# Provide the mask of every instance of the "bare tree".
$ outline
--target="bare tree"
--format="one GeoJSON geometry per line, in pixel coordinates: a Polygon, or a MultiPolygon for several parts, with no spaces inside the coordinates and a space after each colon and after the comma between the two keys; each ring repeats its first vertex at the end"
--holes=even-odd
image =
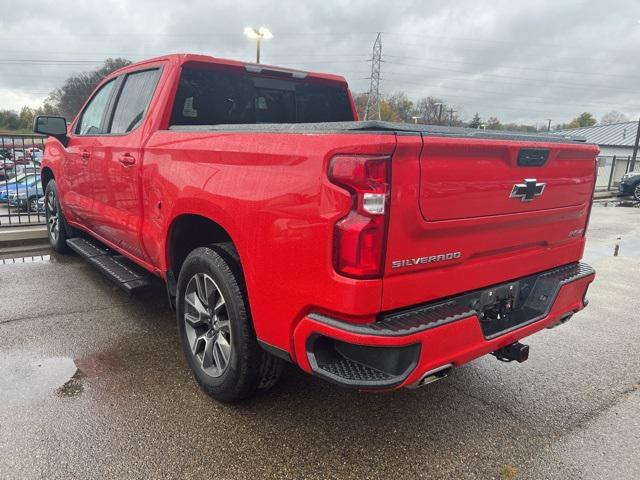
{"type": "Polygon", "coordinates": [[[624,114],[615,110],[613,110],[603,115],[599,123],[601,125],[607,125],[619,123],[628,122],[629,118],[624,114]]]}
{"type": "Polygon", "coordinates": [[[424,98],[419,99],[416,103],[416,116],[421,117],[420,121],[427,124],[436,125],[440,124],[444,125],[449,123],[449,116],[448,112],[449,108],[445,101],[439,98],[429,96],[424,98]]]}
{"type": "Polygon", "coordinates": [[[88,97],[102,79],[110,73],[131,63],[129,60],[121,58],[112,59],[108,57],[105,61],[103,66],[94,71],[74,74],[67,78],[62,86],[52,91],[45,103],[49,105],[51,109],[70,120],[76,115],[88,97]]]}

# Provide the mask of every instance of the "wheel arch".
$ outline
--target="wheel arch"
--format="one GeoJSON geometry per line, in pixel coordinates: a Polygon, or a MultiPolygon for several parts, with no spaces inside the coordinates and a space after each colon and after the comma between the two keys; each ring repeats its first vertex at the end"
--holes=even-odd
{"type": "Polygon", "coordinates": [[[47,185],[49,182],[55,178],[52,170],[48,167],[44,167],[41,172],[41,182],[43,191],[46,191],[47,185]]]}
{"type": "Polygon", "coordinates": [[[173,279],[177,279],[182,265],[190,252],[197,248],[217,243],[231,243],[238,250],[237,245],[227,230],[218,222],[208,217],[197,214],[189,214],[185,213],[177,216],[173,219],[167,231],[165,247],[165,258],[167,269],[167,275],[172,275],[173,279]]]}

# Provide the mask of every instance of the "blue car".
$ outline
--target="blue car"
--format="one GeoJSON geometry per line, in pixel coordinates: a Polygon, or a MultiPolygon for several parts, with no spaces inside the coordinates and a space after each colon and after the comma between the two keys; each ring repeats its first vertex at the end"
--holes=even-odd
{"type": "Polygon", "coordinates": [[[32,173],[30,174],[23,174],[19,175],[13,179],[0,181],[0,202],[4,203],[8,202],[8,197],[11,192],[15,193],[18,189],[18,185],[30,180],[36,177],[39,177],[39,175],[32,173]]]}
{"type": "Polygon", "coordinates": [[[37,212],[38,208],[38,201],[40,197],[44,196],[44,192],[42,187],[40,174],[27,176],[23,181],[16,184],[15,188],[9,190],[8,197],[8,202],[9,206],[14,207],[20,210],[37,212]]]}

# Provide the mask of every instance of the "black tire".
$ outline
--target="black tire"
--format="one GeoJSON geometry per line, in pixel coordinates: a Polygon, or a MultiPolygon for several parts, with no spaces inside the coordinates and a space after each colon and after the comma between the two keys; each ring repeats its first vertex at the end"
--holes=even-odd
{"type": "Polygon", "coordinates": [[[50,180],[47,185],[45,191],[45,214],[47,225],[49,243],[54,251],[61,253],[67,252],[68,248],[66,241],[70,236],[70,229],[67,225],[61,209],[55,180],[50,180]]]}
{"type": "Polygon", "coordinates": [[[640,183],[637,183],[633,188],[633,197],[635,200],[640,202],[640,183]]]}
{"type": "Polygon", "coordinates": [[[282,360],[265,351],[258,345],[252,322],[247,296],[237,252],[231,244],[218,244],[207,247],[200,247],[191,252],[183,264],[178,278],[176,304],[177,322],[181,344],[188,363],[199,385],[208,395],[222,402],[236,402],[250,397],[261,391],[267,390],[277,382],[282,370],[282,360]],[[199,311],[194,305],[195,297],[201,298],[199,311]],[[217,347],[219,341],[226,348],[217,347]],[[221,303],[223,309],[216,310],[221,303]]]}

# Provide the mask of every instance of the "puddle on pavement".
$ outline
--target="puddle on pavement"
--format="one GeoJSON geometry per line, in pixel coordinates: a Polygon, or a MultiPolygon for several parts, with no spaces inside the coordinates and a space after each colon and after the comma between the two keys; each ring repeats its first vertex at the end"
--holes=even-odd
{"type": "Polygon", "coordinates": [[[87,386],[87,379],[101,376],[117,370],[121,370],[124,366],[122,359],[118,356],[105,352],[74,359],[67,357],[54,357],[32,360],[37,355],[33,352],[21,352],[10,355],[0,355],[0,405],[21,405],[27,403],[39,401],[54,396],[61,398],[71,398],[80,396],[85,390],[87,386]]]}
{"type": "Polygon", "coordinates": [[[4,258],[0,258],[0,265],[16,264],[23,263],[32,263],[37,262],[52,261],[52,256],[48,254],[46,255],[35,255],[22,257],[4,258]]]}
{"type": "Polygon", "coordinates": [[[52,252],[52,250],[48,248],[40,248],[36,249],[16,251],[4,250],[0,250],[0,267],[4,266],[45,262],[52,263],[71,263],[78,260],[79,257],[71,255],[63,255],[52,252]]]}
{"type": "Polygon", "coordinates": [[[83,375],[72,358],[63,357],[55,357],[33,360],[33,353],[10,357],[0,357],[0,401],[3,405],[24,404],[55,395],[65,397],[76,396],[83,392],[82,380],[83,375]]]}

